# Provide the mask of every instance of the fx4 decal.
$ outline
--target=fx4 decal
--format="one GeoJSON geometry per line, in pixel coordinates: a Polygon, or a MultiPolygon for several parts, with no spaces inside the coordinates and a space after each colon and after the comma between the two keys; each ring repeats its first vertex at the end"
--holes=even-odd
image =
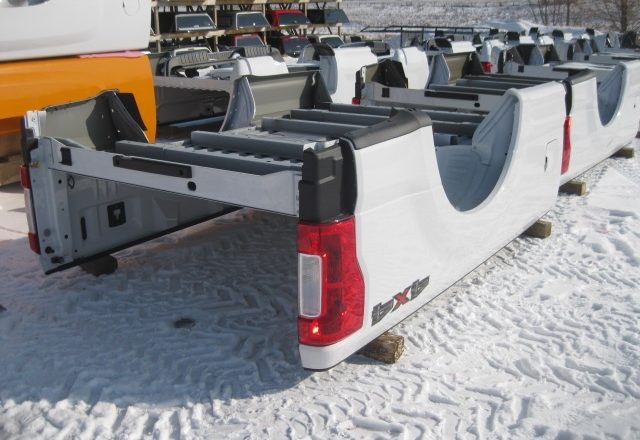
{"type": "Polygon", "coordinates": [[[421,280],[417,280],[408,287],[403,290],[403,291],[396,294],[388,301],[384,303],[380,303],[374,306],[372,313],[372,325],[374,325],[381,321],[387,314],[396,310],[401,306],[418,297],[429,284],[430,277],[428,276],[421,280]]]}

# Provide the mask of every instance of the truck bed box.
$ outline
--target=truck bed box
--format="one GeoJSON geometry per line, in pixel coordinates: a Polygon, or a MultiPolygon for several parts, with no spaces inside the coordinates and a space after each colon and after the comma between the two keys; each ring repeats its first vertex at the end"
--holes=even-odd
{"type": "MultiPolygon", "coordinates": [[[[507,63],[508,74],[465,74],[466,70],[478,72],[478,68],[468,67],[456,60],[450,65],[446,55],[439,55],[434,61],[432,73],[439,72],[430,78],[428,88],[424,90],[413,90],[401,87],[389,87],[375,81],[365,84],[362,92],[363,104],[428,109],[437,108],[464,111],[491,111],[498,105],[502,94],[508,89],[525,89],[545,82],[561,80],[566,87],[566,96],[565,165],[562,170],[561,183],[565,183],[588,170],[632,142],[636,135],[640,118],[640,109],[636,104],[640,96],[640,61],[622,61],[608,67],[592,69],[587,65],[576,64],[576,69],[558,70],[559,66],[518,66],[514,63],[507,63]],[[458,78],[452,83],[451,78],[458,78]]],[[[468,58],[467,63],[472,64],[474,59],[468,58]]]]}
{"type": "Polygon", "coordinates": [[[554,205],[560,178],[565,94],[563,86],[554,82],[523,89],[508,89],[486,115],[327,104],[323,108],[294,110],[283,116],[263,118],[259,126],[240,128],[221,133],[195,132],[182,142],[148,144],[114,92],[106,92],[93,99],[30,112],[26,115],[23,182],[31,216],[30,241],[45,272],[55,272],[152,237],[220,215],[243,206],[298,217],[299,345],[303,368],[318,370],[332,367],[416,311],[524,231],[554,205]],[[459,136],[458,143],[450,143],[453,121],[473,128],[459,136]]]}

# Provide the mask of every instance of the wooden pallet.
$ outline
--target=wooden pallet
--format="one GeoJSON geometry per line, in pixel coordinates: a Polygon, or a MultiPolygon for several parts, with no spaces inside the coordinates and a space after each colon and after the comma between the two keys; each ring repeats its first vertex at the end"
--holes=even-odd
{"type": "Polygon", "coordinates": [[[540,238],[542,239],[547,238],[551,235],[552,229],[552,223],[549,221],[543,220],[539,220],[528,228],[524,233],[524,235],[535,238],[540,238]]]}
{"type": "Polygon", "coordinates": [[[22,164],[22,157],[20,154],[16,154],[6,157],[0,158],[0,186],[9,185],[7,184],[15,183],[20,181],[20,167],[22,164]]]}
{"type": "Polygon", "coordinates": [[[12,132],[14,133],[0,134],[0,158],[4,158],[15,155],[20,154],[21,150],[21,146],[20,133],[18,132],[12,132]]]}
{"type": "Polygon", "coordinates": [[[568,194],[576,195],[581,196],[585,195],[587,191],[587,187],[586,182],[574,179],[564,184],[560,187],[560,192],[568,194]]]}
{"type": "Polygon", "coordinates": [[[634,158],[635,154],[635,149],[632,147],[624,147],[612,155],[612,157],[624,158],[631,159],[629,158],[634,158]]]}
{"type": "Polygon", "coordinates": [[[385,363],[390,364],[396,363],[404,351],[404,339],[402,336],[396,335],[386,332],[368,344],[359,351],[360,354],[372,359],[385,363]]]}

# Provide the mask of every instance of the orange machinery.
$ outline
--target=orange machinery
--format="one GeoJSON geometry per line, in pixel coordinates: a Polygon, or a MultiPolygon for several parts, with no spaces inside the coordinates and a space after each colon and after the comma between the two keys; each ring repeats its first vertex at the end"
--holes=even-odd
{"type": "Polygon", "coordinates": [[[141,53],[123,53],[106,55],[0,62],[0,186],[18,180],[18,168],[20,164],[20,121],[26,111],[39,109],[51,105],[88,98],[108,89],[116,89],[124,93],[130,93],[134,95],[140,114],[146,126],[146,134],[150,141],[155,140],[156,124],[156,114],[154,90],[151,67],[147,56],[141,53]]]}

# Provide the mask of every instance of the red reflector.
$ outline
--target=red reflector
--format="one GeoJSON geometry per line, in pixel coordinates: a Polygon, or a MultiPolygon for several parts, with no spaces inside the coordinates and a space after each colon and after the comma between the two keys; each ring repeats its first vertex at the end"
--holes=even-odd
{"type": "Polygon", "coordinates": [[[481,64],[484,72],[488,74],[492,73],[491,72],[492,67],[492,63],[488,62],[482,62],[481,64]]]}
{"type": "Polygon", "coordinates": [[[30,247],[32,251],[38,254],[40,254],[40,250],[39,241],[37,234],[30,232],[28,234],[28,239],[30,247]]]}
{"type": "Polygon", "coordinates": [[[571,150],[571,141],[570,137],[571,127],[571,117],[567,116],[565,119],[564,126],[563,151],[562,159],[561,174],[565,174],[568,170],[570,162],[571,150]]]}
{"type": "Polygon", "coordinates": [[[20,177],[21,185],[23,189],[30,189],[30,179],[28,167],[26,165],[22,165],[20,168],[20,177]]]}
{"type": "Polygon", "coordinates": [[[311,318],[299,316],[298,320],[299,342],[306,345],[323,346],[335,343],[347,337],[362,327],[364,311],[364,280],[357,261],[354,218],[328,224],[311,224],[299,223],[298,228],[298,253],[321,256],[321,311],[319,317],[311,318]]]}
{"type": "Polygon", "coordinates": [[[352,100],[352,104],[355,105],[360,105],[361,103],[361,99],[357,97],[353,97],[352,100]]]}

